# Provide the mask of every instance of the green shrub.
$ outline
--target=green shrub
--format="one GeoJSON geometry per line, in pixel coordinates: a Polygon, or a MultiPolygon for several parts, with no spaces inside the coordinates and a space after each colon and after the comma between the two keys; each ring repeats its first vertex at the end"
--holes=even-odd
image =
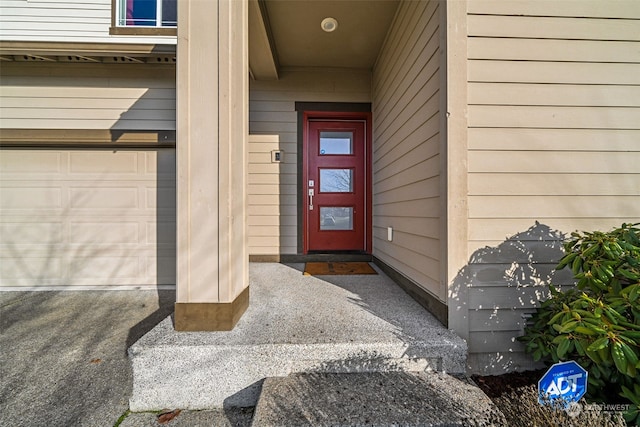
{"type": "Polygon", "coordinates": [[[608,403],[629,403],[629,410],[624,414],[627,422],[640,425],[640,231],[637,224],[625,224],[610,232],[572,233],[570,238],[564,243],[565,254],[556,269],[571,268],[577,283],[575,288],[562,291],[550,285],[551,297],[542,303],[533,317],[533,325],[525,329],[525,334],[518,339],[525,343],[525,349],[537,361],[554,362],[574,359],[589,372],[587,397],[591,400],[608,403]]]}

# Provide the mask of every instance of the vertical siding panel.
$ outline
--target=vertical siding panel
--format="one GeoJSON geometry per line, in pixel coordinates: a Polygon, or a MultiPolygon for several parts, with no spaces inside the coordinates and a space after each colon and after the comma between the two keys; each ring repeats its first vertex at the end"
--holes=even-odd
{"type": "Polygon", "coordinates": [[[440,283],[440,227],[441,211],[440,206],[439,113],[440,109],[439,88],[439,2],[407,1],[401,3],[395,20],[375,66],[373,75],[374,159],[374,254],[384,262],[407,276],[441,301],[447,303],[446,286],[440,283]],[[387,226],[394,229],[393,241],[387,241],[387,226]]]}
{"type": "Polygon", "coordinates": [[[639,3],[620,1],[558,2],[474,1],[468,3],[469,119],[468,142],[469,249],[472,256],[465,272],[469,284],[470,330],[470,362],[473,370],[486,373],[525,368],[531,363],[514,338],[522,333],[523,313],[532,311],[540,299],[546,297],[546,283],[571,282],[571,276],[563,273],[552,275],[552,268],[563,253],[559,242],[563,235],[575,230],[607,230],[624,222],[640,222],[640,169],[636,166],[640,160],[640,108],[637,85],[640,72],[639,3]]]}

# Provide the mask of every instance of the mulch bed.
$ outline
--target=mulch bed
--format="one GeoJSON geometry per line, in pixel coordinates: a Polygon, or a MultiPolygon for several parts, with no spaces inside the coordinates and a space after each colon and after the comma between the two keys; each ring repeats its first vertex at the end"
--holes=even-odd
{"type": "Polygon", "coordinates": [[[602,412],[597,405],[582,405],[579,413],[570,415],[563,410],[541,406],[538,402],[537,386],[538,380],[542,377],[546,370],[541,370],[511,373],[495,376],[472,376],[473,380],[493,402],[504,415],[509,427],[587,426],[614,427],[622,427],[626,426],[621,413],[602,412]]]}
{"type": "Polygon", "coordinates": [[[543,368],[542,370],[508,373],[502,375],[492,376],[473,376],[472,378],[488,397],[492,399],[500,397],[504,394],[530,385],[534,385],[537,387],[538,380],[544,375],[545,371],[543,368]]]}

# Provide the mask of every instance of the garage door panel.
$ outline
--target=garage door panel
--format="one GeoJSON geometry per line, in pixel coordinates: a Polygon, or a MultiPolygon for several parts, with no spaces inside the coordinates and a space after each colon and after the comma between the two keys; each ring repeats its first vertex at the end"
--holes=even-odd
{"type": "Polygon", "coordinates": [[[13,247],[19,244],[24,245],[60,244],[63,243],[63,224],[54,222],[46,222],[46,219],[41,222],[13,222],[3,221],[0,225],[0,248],[13,247]]]}
{"type": "Polygon", "coordinates": [[[5,149],[0,152],[0,258],[1,263],[0,287],[75,286],[139,286],[175,283],[175,149],[126,150],[122,151],[58,149],[36,150],[5,149]]]}
{"type": "Polygon", "coordinates": [[[69,273],[72,283],[79,283],[93,279],[99,279],[107,277],[111,279],[128,279],[129,283],[136,283],[141,274],[143,266],[140,265],[143,261],[140,256],[110,256],[102,255],[100,250],[96,248],[96,253],[86,257],[75,256],[69,266],[70,270],[69,273]]]}
{"type": "Polygon", "coordinates": [[[130,151],[106,152],[97,152],[93,151],[89,152],[80,151],[70,153],[70,173],[88,173],[92,174],[99,173],[127,173],[136,174],[139,172],[138,161],[138,153],[130,151]]]}
{"type": "Polygon", "coordinates": [[[93,245],[99,245],[119,243],[120,244],[137,244],[141,243],[138,222],[102,222],[98,223],[80,222],[72,222],[70,225],[70,243],[93,245]]]}
{"type": "Polygon", "coordinates": [[[24,187],[14,187],[0,186],[0,205],[4,207],[2,211],[8,211],[22,209],[57,209],[62,208],[62,192],[60,188],[24,187]]]}
{"type": "Polygon", "coordinates": [[[20,176],[27,174],[59,173],[62,171],[63,159],[62,153],[54,152],[30,152],[28,156],[25,156],[24,153],[5,151],[0,154],[0,170],[3,175],[15,174],[20,176]]]}
{"type": "Polygon", "coordinates": [[[69,189],[70,199],[70,209],[94,209],[98,210],[109,209],[135,209],[139,207],[138,189],[136,185],[131,187],[96,187],[92,188],[86,187],[74,187],[69,189]]]}
{"type": "Polygon", "coordinates": [[[16,248],[14,251],[3,251],[3,255],[0,258],[0,276],[2,279],[2,286],[17,286],[36,283],[53,285],[59,283],[63,277],[64,258],[52,254],[39,256],[30,255],[29,251],[16,248]]]}

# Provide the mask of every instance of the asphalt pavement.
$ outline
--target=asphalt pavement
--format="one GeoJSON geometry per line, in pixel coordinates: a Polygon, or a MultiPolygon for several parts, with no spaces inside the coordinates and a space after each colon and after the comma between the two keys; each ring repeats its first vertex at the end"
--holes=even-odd
{"type": "MultiPolygon", "coordinates": [[[[0,292],[0,425],[13,426],[80,426],[95,427],[114,426],[120,421],[123,425],[129,416],[128,409],[132,388],[131,366],[127,356],[127,348],[172,312],[176,294],[171,291],[84,291],[40,292],[0,292]]],[[[157,414],[135,414],[127,425],[154,425],[157,414]]]]}

